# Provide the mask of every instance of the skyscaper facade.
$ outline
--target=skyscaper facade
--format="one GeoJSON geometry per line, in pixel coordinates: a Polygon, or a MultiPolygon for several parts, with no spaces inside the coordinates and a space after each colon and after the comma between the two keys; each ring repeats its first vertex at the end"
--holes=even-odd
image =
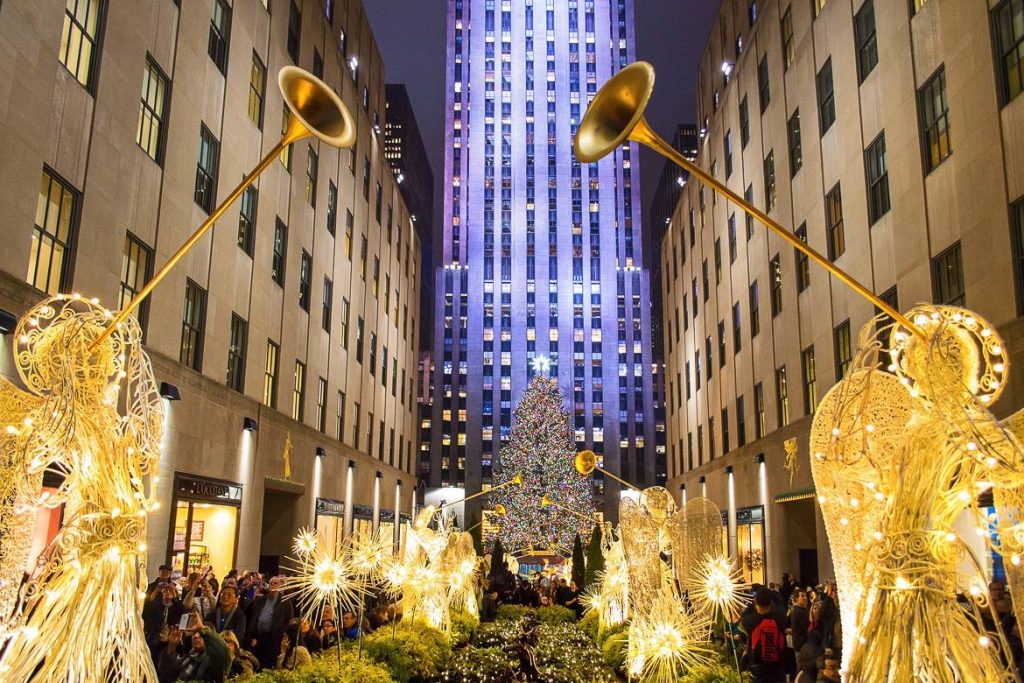
{"type": "MultiPolygon", "coordinates": [[[[612,74],[634,59],[633,3],[629,0],[454,0],[448,2],[447,109],[442,238],[435,288],[437,292],[431,448],[421,453],[428,486],[458,485],[471,494],[490,483],[497,470],[499,450],[510,432],[513,409],[533,373],[543,372],[557,378],[574,417],[578,448],[593,448],[604,467],[638,485],[654,485],[656,467],[652,394],[649,280],[643,267],[637,146],[628,144],[597,164],[582,165],[572,156],[572,138],[590,99],[612,74]]],[[[616,514],[619,486],[597,479],[594,492],[606,516],[616,514]]]]}

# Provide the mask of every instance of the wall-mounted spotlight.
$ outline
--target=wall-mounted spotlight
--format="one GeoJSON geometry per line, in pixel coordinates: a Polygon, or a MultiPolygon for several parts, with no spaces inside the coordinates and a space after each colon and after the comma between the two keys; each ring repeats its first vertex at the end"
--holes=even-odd
{"type": "Polygon", "coordinates": [[[258,431],[258,423],[256,419],[249,417],[243,417],[243,430],[247,431],[254,432],[258,431]]]}
{"type": "Polygon", "coordinates": [[[706,482],[706,477],[702,475],[699,479],[699,483],[701,484],[705,484],[706,482]]]}
{"type": "Polygon", "coordinates": [[[176,386],[167,382],[161,382],[159,388],[159,393],[161,397],[170,401],[176,401],[180,400],[180,392],[176,386]]]}
{"type": "Polygon", "coordinates": [[[725,473],[728,475],[733,473],[733,467],[734,466],[730,465],[725,468],[725,473]]]}
{"type": "Polygon", "coordinates": [[[763,453],[758,453],[756,456],[756,463],[761,464],[765,463],[765,454],[763,453]]]}
{"type": "Polygon", "coordinates": [[[348,465],[348,469],[353,471],[356,467],[356,461],[352,459],[350,459],[348,465]]]}
{"type": "Polygon", "coordinates": [[[323,447],[317,446],[315,452],[316,452],[316,456],[317,458],[321,458],[326,457],[326,451],[323,447]]]}
{"type": "Polygon", "coordinates": [[[16,328],[17,323],[17,319],[15,315],[6,310],[0,309],[0,333],[5,335],[13,333],[16,328]]]}
{"type": "Polygon", "coordinates": [[[376,471],[375,478],[378,479],[382,479],[383,477],[382,473],[380,471],[376,471]]]}

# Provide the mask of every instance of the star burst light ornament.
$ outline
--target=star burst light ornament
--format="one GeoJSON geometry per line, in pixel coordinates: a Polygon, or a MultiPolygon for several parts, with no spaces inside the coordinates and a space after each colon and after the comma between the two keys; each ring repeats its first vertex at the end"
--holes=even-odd
{"type": "Polygon", "coordinates": [[[365,578],[359,575],[348,547],[344,544],[331,544],[321,532],[303,528],[293,540],[293,548],[296,552],[297,558],[291,558],[293,574],[285,577],[283,591],[286,597],[295,599],[302,613],[310,616],[313,621],[318,621],[325,607],[330,604],[337,615],[345,611],[357,611],[367,591],[365,578]]]}
{"type": "Polygon", "coordinates": [[[742,572],[734,566],[730,559],[719,556],[706,555],[703,561],[695,566],[692,596],[697,604],[706,606],[713,615],[721,615],[731,620],[738,615],[748,600],[747,587],[742,580],[742,572]]]}
{"type": "MultiPolygon", "coordinates": [[[[18,595],[20,609],[7,615],[7,640],[0,657],[0,681],[157,681],[140,618],[145,577],[146,514],[157,506],[152,494],[157,477],[143,483],[158,463],[163,411],[138,324],[132,318],[119,325],[107,339],[91,348],[113,316],[95,300],[59,295],[37,304],[20,320],[14,336],[16,369],[27,390],[0,379],[0,424],[7,426],[4,446],[8,494],[0,503],[0,530],[10,524],[11,515],[64,505],[64,524],[18,595]],[[53,494],[39,491],[44,472],[59,474],[64,482],[53,494]]],[[[3,536],[5,560],[16,556],[15,538],[3,536]]]]}
{"type": "Polygon", "coordinates": [[[693,668],[710,662],[715,652],[709,645],[710,624],[706,614],[700,611],[687,611],[676,595],[666,587],[655,596],[645,614],[635,614],[630,624],[625,668],[630,676],[655,683],[672,683],[679,680],[685,673],[693,668]]]}
{"type": "Polygon", "coordinates": [[[1007,567],[1011,592],[1023,584],[1017,569],[1024,538],[1021,516],[1024,500],[1024,454],[1020,412],[1001,425],[988,410],[1004,387],[1007,362],[1001,339],[986,321],[963,308],[921,305],[908,313],[921,335],[879,317],[861,329],[858,352],[844,378],[825,395],[816,412],[811,433],[811,467],[836,567],[843,635],[844,665],[848,681],[1001,681],[1015,678],[1003,662],[1007,644],[1000,633],[986,632],[981,615],[993,609],[982,587],[985,580],[976,559],[954,526],[966,509],[981,539],[1011,560],[1007,567]],[[979,493],[991,487],[997,510],[993,519],[977,504],[979,493]],[[975,575],[965,582],[957,570],[966,559],[975,565],[975,575]],[[975,599],[962,606],[956,596],[966,589],[975,599]]]}

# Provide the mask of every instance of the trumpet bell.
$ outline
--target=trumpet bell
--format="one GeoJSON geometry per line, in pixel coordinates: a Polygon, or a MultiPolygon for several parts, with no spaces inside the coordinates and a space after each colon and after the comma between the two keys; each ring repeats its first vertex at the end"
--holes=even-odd
{"type": "Polygon", "coordinates": [[[601,88],[589,106],[579,126],[574,142],[574,154],[581,163],[591,163],[601,159],[623,143],[641,120],[654,87],[655,73],[653,67],[647,62],[637,61],[622,69],[601,88]]]}
{"type": "Polygon", "coordinates": [[[580,474],[585,476],[590,474],[596,467],[596,454],[590,450],[583,450],[578,453],[575,460],[575,468],[580,474]]]}
{"type": "Polygon", "coordinates": [[[294,117],[308,133],[337,148],[351,148],[356,141],[356,128],[354,120],[338,95],[324,82],[307,71],[294,66],[286,66],[279,71],[278,83],[286,105],[294,117]]]}

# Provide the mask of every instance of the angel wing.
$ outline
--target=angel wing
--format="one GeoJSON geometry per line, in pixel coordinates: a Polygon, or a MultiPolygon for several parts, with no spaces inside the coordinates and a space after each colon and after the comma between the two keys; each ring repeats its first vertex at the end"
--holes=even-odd
{"type": "Polygon", "coordinates": [[[854,634],[856,626],[853,607],[860,600],[859,589],[871,546],[874,542],[873,534],[885,509],[885,502],[897,485],[902,472],[898,462],[901,436],[911,417],[914,399],[897,377],[862,364],[853,368],[824,397],[817,408],[811,431],[810,445],[812,474],[830,545],[837,583],[845,588],[840,599],[843,634],[854,634]]]}
{"type": "Polygon", "coordinates": [[[661,570],[659,534],[660,526],[650,515],[646,514],[636,502],[630,498],[624,498],[620,503],[619,511],[620,525],[620,535],[629,575],[629,592],[632,603],[642,613],[646,613],[645,605],[651,601],[660,589],[662,575],[661,570]]]}
{"type": "Polygon", "coordinates": [[[716,557],[723,556],[723,523],[720,509],[710,498],[698,497],[689,500],[682,510],[682,522],[676,535],[673,557],[675,575],[680,586],[686,590],[694,589],[697,573],[695,569],[707,556],[716,557]]]}

